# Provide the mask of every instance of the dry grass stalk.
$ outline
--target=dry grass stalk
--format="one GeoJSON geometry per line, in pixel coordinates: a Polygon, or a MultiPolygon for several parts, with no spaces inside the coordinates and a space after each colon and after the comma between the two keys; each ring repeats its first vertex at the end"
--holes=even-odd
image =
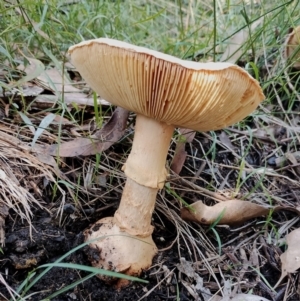
{"type": "Polygon", "coordinates": [[[17,138],[5,133],[8,129],[2,125],[0,129],[0,193],[1,197],[0,201],[0,205],[13,210],[25,221],[31,226],[32,211],[30,207],[35,206],[45,209],[42,204],[42,192],[39,188],[40,182],[44,179],[55,183],[54,175],[56,171],[49,166],[41,162],[30,152],[30,148],[24,143],[17,138]]]}

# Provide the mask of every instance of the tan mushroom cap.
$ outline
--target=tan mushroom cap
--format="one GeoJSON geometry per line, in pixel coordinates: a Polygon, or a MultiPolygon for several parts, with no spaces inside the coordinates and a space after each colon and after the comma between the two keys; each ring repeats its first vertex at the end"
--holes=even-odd
{"type": "Polygon", "coordinates": [[[172,56],[112,39],[101,38],[82,42],[70,48],[71,61],[89,85],[102,97],[113,104],[129,110],[175,126],[188,128],[199,131],[216,130],[226,127],[241,120],[252,112],[265,97],[257,81],[241,68],[229,63],[200,63],[182,60],[172,56]]]}

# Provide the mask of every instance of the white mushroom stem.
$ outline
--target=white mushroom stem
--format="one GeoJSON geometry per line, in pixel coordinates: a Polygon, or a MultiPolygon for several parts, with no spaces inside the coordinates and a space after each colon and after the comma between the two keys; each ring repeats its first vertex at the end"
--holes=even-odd
{"type": "Polygon", "coordinates": [[[163,188],[167,173],[165,166],[168,151],[171,138],[175,127],[138,114],[136,122],[135,133],[132,149],[127,161],[123,169],[127,177],[127,181],[123,192],[119,208],[115,214],[115,223],[120,227],[121,231],[125,231],[132,235],[143,237],[149,236],[153,231],[151,224],[151,219],[155,204],[158,189],[163,188]]]}

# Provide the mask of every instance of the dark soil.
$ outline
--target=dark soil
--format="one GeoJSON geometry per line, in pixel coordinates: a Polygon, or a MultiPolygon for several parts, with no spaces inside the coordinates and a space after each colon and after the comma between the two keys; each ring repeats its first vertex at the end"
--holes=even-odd
{"type": "MultiPolygon", "coordinates": [[[[206,301],[209,294],[220,294],[218,285],[195,251],[195,246],[190,244],[189,240],[180,236],[176,243],[172,244],[176,238],[178,229],[166,216],[158,206],[153,219],[154,230],[153,237],[160,251],[153,261],[153,266],[139,277],[148,281],[148,285],[136,282],[121,290],[116,290],[113,285],[108,285],[98,278],[93,277],[51,299],[57,301],[87,300],[91,301],[108,300],[174,300],[193,300],[206,301]],[[195,273],[203,279],[203,286],[196,290],[196,278],[182,272],[182,258],[190,263],[195,273]],[[197,297],[193,296],[191,289],[197,293],[197,297]],[[209,289],[210,293],[203,289],[209,289]]],[[[102,217],[112,216],[117,208],[121,190],[112,190],[108,196],[109,206],[105,205],[100,201],[94,202],[92,206],[83,204],[77,209],[71,200],[64,206],[61,221],[57,217],[57,205],[52,204],[50,193],[43,203],[47,210],[32,208],[33,212],[32,227],[25,223],[13,212],[9,212],[5,226],[6,237],[5,246],[0,254],[0,272],[9,286],[15,290],[35,271],[37,276],[43,269],[34,269],[44,264],[52,263],[83,242],[83,231],[102,217]]],[[[222,243],[222,248],[219,258],[209,263],[221,285],[224,285],[223,275],[238,284],[240,292],[248,292],[275,301],[281,301],[287,289],[291,290],[286,279],[274,292],[265,283],[275,286],[281,274],[280,254],[286,249],[269,244],[267,239],[270,229],[264,218],[252,220],[238,227],[219,226],[215,227],[222,243]],[[259,273],[250,265],[244,270],[243,264],[245,256],[250,260],[254,248],[258,251],[259,273]]],[[[25,294],[26,300],[40,301],[88,275],[85,271],[63,268],[53,268],[25,294]]],[[[65,258],[63,262],[90,266],[87,254],[87,247],[83,247],[65,258]]],[[[295,201],[294,195],[300,193],[297,187],[286,187],[281,180],[282,187],[278,187],[278,194],[295,201]]],[[[220,152],[213,158],[217,162],[230,165],[235,159],[230,152],[220,152]]],[[[272,219],[282,224],[296,216],[296,214],[288,212],[279,212],[272,215],[272,219]]],[[[295,288],[286,301],[299,301],[299,275],[291,278],[295,288]]],[[[200,164],[194,166],[194,159],[188,156],[182,173],[184,177],[192,177],[187,168],[200,169],[200,164]]],[[[256,157],[263,158],[265,154],[252,151],[246,160],[253,165],[262,163],[256,157]]],[[[194,182],[201,187],[211,181],[211,175],[205,173],[194,182]]],[[[192,191],[185,191],[184,199],[191,203],[200,197],[192,191]]],[[[0,284],[0,300],[9,300],[10,296],[6,287],[0,284]]],[[[207,236],[214,246],[218,254],[218,244],[215,234],[211,231],[207,231],[207,236]]],[[[210,149],[210,142],[197,134],[197,138],[201,140],[205,153],[210,149]]],[[[179,202],[165,192],[167,197],[179,214],[179,202]]],[[[200,242],[196,245],[208,259],[212,256],[200,242]]],[[[239,172],[233,172],[227,181],[234,186],[239,172]]],[[[250,178],[245,184],[249,190],[256,185],[254,180],[250,178]]],[[[77,158],[69,163],[75,168],[83,163],[77,158]]],[[[218,170],[225,177],[230,170],[224,167],[218,170]]],[[[120,145],[116,144],[110,156],[117,154],[120,145]]],[[[192,233],[201,229],[199,225],[193,224],[192,233]]],[[[206,203],[210,204],[211,200],[203,198],[206,203]]],[[[300,227],[299,221],[293,227],[300,227]]],[[[125,152],[121,148],[120,155],[125,152]]],[[[206,226],[202,226],[205,230],[209,230],[206,226]]]]}
{"type": "MultiPolygon", "coordinates": [[[[56,221],[39,208],[35,211],[32,227],[32,239],[30,239],[30,228],[12,215],[6,220],[6,244],[0,257],[0,270],[7,282],[12,288],[16,289],[36,266],[53,262],[75,247],[83,242],[82,231],[90,225],[88,220],[82,221],[72,220],[69,213],[65,213],[65,219],[69,222],[64,226],[60,227],[56,221]]],[[[56,301],[88,300],[138,300],[144,296],[143,300],[194,300],[186,287],[186,283],[191,286],[195,283],[194,279],[188,277],[180,272],[178,268],[180,262],[177,243],[171,248],[159,253],[154,260],[154,267],[144,273],[141,278],[150,282],[146,284],[134,283],[119,291],[96,277],[92,278],[64,293],[52,299],[56,301]],[[175,270],[168,279],[164,279],[165,271],[169,272],[175,270]],[[144,295],[154,288],[149,295],[144,295]]],[[[60,289],[86,276],[86,272],[63,268],[52,268],[26,295],[34,293],[28,300],[40,301],[60,289]]],[[[218,231],[222,241],[229,241],[235,239],[234,243],[223,248],[222,253],[225,257],[223,269],[235,278],[242,269],[238,253],[232,253],[233,246],[258,232],[259,228],[253,222],[241,231],[235,233],[234,228],[219,228],[218,231]],[[231,264],[237,265],[237,269],[230,269],[231,264]]],[[[261,252],[262,257],[260,271],[270,284],[274,285],[280,277],[278,252],[282,251],[265,243],[266,248],[261,252]],[[264,258],[271,258],[270,261],[264,258]]],[[[240,285],[243,290],[253,288],[253,293],[263,296],[271,300],[282,300],[286,285],[280,287],[275,294],[261,281],[256,281],[257,274],[250,269],[245,275],[246,282],[240,285]]],[[[176,237],[176,227],[160,215],[167,227],[163,228],[158,223],[153,236],[159,249],[167,248],[176,237]]],[[[82,248],[66,258],[64,262],[89,265],[86,253],[86,248],[82,248]]],[[[205,287],[210,289],[213,294],[218,288],[208,272],[200,266],[194,266],[195,270],[205,281],[205,287]]],[[[187,250],[184,243],[180,241],[180,254],[188,261],[194,262],[194,258],[187,250]]],[[[6,287],[0,286],[0,294],[9,298],[6,287]]],[[[287,300],[292,301],[299,300],[299,297],[295,296],[287,300]]],[[[263,234],[258,236],[263,240],[263,234]]],[[[70,207],[65,211],[70,212],[70,207]]],[[[41,269],[35,272],[40,273],[41,269]]]]}
{"type": "MultiPolygon", "coordinates": [[[[30,239],[30,228],[23,224],[19,220],[15,221],[11,218],[7,218],[6,233],[6,245],[0,258],[1,273],[7,274],[6,280],[9,285],[16,289],[32,270],[35,266],[53,262],[70,250],[83,242],[83,238],[82,231],[89,226],[89,222],[82,223],[75,221],[64,227],[59,227],[49,216],[45,216],[45,212],[37,210],[35,213],[32,226],[32,239],[30,239]]],[[[150,275],[156,270],[152,269],[144,273],[141,278],[150,281],[147,285],[137,283],[133,283],[127,287],[118,291],[112,285],[107,285],[101,280],[95,277],[77,286],[73,289],[53,299],[57,301],[68,300],[137,300],[157,284],[158,279],[162,277],[161,273],[154,275],[150,275]]],[[[87,275],[87,273],[64,268],[53,268],[26,294],[37,293],[28,299],[34,301],[39,301],[60,289],[74,282],[87,275]]],[[[165,284],[159,286],[147,297],[143,300],[175,300],[178,293],[181,300],[189,300],[188,293],[184,287],[179,287],[177,292],[175,273],[172,281],[167,287],[165,284]]],[[[155,263],[166,265],[170,271],[179,263],[178,254],[175,247],[167,251],[158,254],[155,260],[155,263]]],[[[159,248],[165,248],[175,237],[175,229],[169,229],[160,230],[155,232],[154,237],[159,248]],[[159,237],[165,237],[165,242],[162,244],[159,237]]],[[[90,265],[87,259],[86,248],[82,248],[65,259],[64,262],[86,265],[90,265]]],[[[0,287],[0,292],[5,296],[9,297],[5,287],[0,287]]],[[[168,226],[172,226],[168,221],[168,226]]],[[[191,257],[187,253],[187,258],[191,257]]],[[[37,273],[41,272],[37,269],[37,273]]]]}

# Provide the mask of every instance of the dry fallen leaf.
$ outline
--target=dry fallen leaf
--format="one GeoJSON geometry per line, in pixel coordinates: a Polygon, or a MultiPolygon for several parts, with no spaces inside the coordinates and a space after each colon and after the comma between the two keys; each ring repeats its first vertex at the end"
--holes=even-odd
{"type": "Polygon", "coordinates": [[[26,67],[22,65],[19,65],[17,69],[20,70],[21,70],[26,73],[26,76],[23,77],[18,80],[18,81],[11,85],[11,87],[16,87],[21,86],[27,82],[28,82],[36,78],[42,74],[44,72],[45,68],[44,64],[39,60],[31,58],[25,58],[27,59],[29,63],[26,67]]]}
{"type": "MultiPolygon", "coordinates": [[[[224,282],[223,289],[222,294],[223,292],[223,297],[222,297],[217,301],[271,301],[269,300],[264,298],[260,296],[248,294],[242,294],[244,293],[237,294],[236,291],[236,285],[237,283],[233,283],[229,280],[225,280],[224,282]]],[[[247,258],[245,258],[245,262],[248,267],[249,262],[247,258]]],[[[237,279],[238,283],[241,281],[241,279],[237,279]]],[[[245,267],[243,264],[243,268],[242,271],[245,267]]],[[[246,266],[245,272],[247,270],[246,266]]],[[[244,279],[243,276],[242,279],[244,279]]]]}
{"type": "Polygon", "coordinates": [[[296,161],[296,165],[300,159],[300,151],[298,151],[291,153],[287,153],[283,156],[279,157],[275,159],[275,165],[280,168],[287,165],[288,164],[290,160],[289,157],[292,156],[293,156],[296,161]]]}
{"type": "Polygon", "coordinates": [[[16,88],[11,88],[10,90],[6,90],[4,91],[0,89],[0,97],[6,97],[17,96],[19,95],[23,97],[34,97],[40,95],[44,90],[44,89],[34,84],[29,82],[25,82],[25,83],[21,85],[16,88]]]}
{"type": "Polygon", "coordinates": [[[221,301],[271,301],[268,299],[264,298],[260,296],[247,294],[238,294],[233,297],[225,297],[220,300],[221,301]]]}
{"type": "Polygon", "coordinates": [[[175,154],[172,161],[170,168],[177,174],[179,174],[182,168],[186,158],[187,154],[185,150],[185,147],[186,143],[191,143],[193,140],[195,136],[196,132],[189,129],[181,128],[179,130],[180,134],[179,139],[176,144],[175,154]]]}
{"type": "MultiPolygon", "coordinates": [[[[180,264],[176,264],[179,271],[187,276],[189,278],[185,278],[187,281],[180,279],[180,281],[185,287],[193,298],[197,301],[203,300],[206,301],[212,300],[212,294],[209,289],[204,286],[204,283],[203,278],[198,275],[195,270],[192,263],[188,261],[184,258],[180,258],[180,264]],[[202,299],[199,295],[199,292],[202,296],[202,299]]],[[[215,298],[214,298],[213,300],[219,300],[215,298]]]]}
{"type": "Polygon", "coordinates": [[[298,175],[299,177],[300,173],[300,166],[298,166],[298,161],[296,157],[293,153],[286,153],[285,156],[288,160],[291,165],[292,163],[292,166],[295,166],[293,168],[298,175]]]}
{"type": "MultiPolygon", "coordinates": [[[[246,42],[248,40],[249,34],[249,29],[247,26],[246,28],[241,30],[235,34],[228,40],[227,44],[228,44],[220,60],[222,62],[227,62],[236,63],[237,60],[243,55],[244,51],[243,46],[246,42]]],[[[250,29],[251,27],[251,31],[254,31],[255,28],[262,23],[262,22],[261,18],[251,24],[250,29]]]]}
{"type": "MultiPolygon", "coordinates": [[[[55,68],[51,68],[49,69],[48,69],[43,72],[38,76],[36,78],[39,84],[46,89],[51,91],[55,93],[55,92],[74,93],[80,93],[80,90],[73,86],[73,85],[70,81],[67,76],[62,76],[62,72],[58,70],[55,68]]],[[[27,72],[27,69],[25,69],[25,72],[27,72]]]]}
{"type": "Polygon", "coordinates": [[[229,39],[228,44],[220,60],[221,62],[224,61],[234,63],[243,55],[243,51],[242,47],[243,45],[247,40],[249,36],[248,30],[241,30],[234,35],[229,39]]]}
{"type": "MultiPolygon", "coordinates": [[[[74,123],[66,118],[62,117],[64,116],[54,114],[55,115],[53,120],[53,124],[68,125],[73,125],[74,123]]],[[[53,114],[51,113],[47,112],[46,115],[53,114]]]]}
{"type": "MultiPolygon", "coordinates": [[[[89,97],[79,89],[78,90],[66,75],[62,76],[63,72],[55,68],[50,68],[45,70],[44,66],[41,62],[36,59],[31,59],[32,58],[28,59],[30,63],[26,67],[22,65],[18,66],[18,69],[24,71],[26,74],[26,76],[20,79],[14,86],[19,85],[27,81],[32,80],[39,86],[44,89],[54,92],[55,101],[58,101],[63,94],[63,99],[66,104],[75,103],[85,105],[94,105],[94,101],[93,97],[89,97]]],[[[106,105],[110,103],[98,97],[97,101],[98,105],[102,104],[106,105]]],[[[36,101],[42,99],[44,95],[40,95],[34,100],[36,101]]],[[[52,96],[53,99],[53,95],[47,95],[46,97],[52,96]]]]}
{"type": "Polygon", "coordinates": [[[297,26],[287,37],[285,43],[285,49],[284,53],[285,59],[289,62],[287,63],[292,63],[292,67],[298,69],[300,69],[300,26],[297,26]]]}
{"type": "Polygon", "coordinates": [[[288,249],[280,256],[282,265],[282,273],[280,278],[274,288],[275,288],[280,284],[284,277],[288,275],[288,273],[295,273],[300,267],[300,228],[299,228],[295,230],[294,230],[286,236],[286,242],[288,246],[288,249]]]}
{"type": "MultiPolygon", "coordinates": [[[[75,104],[87,106],[94,106],[94,102],[93,98],[83,93],[65,93],[64,96],[63,100],[65,104],[69,105],[74,103],[75,104]]],[[[59,101],[60,97],[59,95],[55,95],[41,94],[36,97],[31,105],[36,106],[40,108],[46,108],[53,107],[54,104],[59,101]]],[[[105,100],[98,97],[97,102],[98,105],[101,105],[110,106],[111,104],[105,100]]]]}
{"type": "Polygon", "coordinates": [[[184,220],[197,222],[203,224],[212,224],[220,218],[219,224],[225,224],[229,225],[238,224],[246,221],[252,218],[267,215],[270,209],[250,202],[234,199],[232,200],[225,201],[217,203],[213,206],[207,206],[201,201],[196,202],[187,207],[181,208],[181,216],[184,220]]]}
{"type": "Polygon", "coordinates": [[[232,150],[236,149],[235,148],[232,143],[230,139],[226,133],[225,131],[222,131],[219,136],[219,138],[222,144],[224,144],[228,149],[232,150]]]}
{"type": "Polygon", "coordinates": [[[86,156],[104,151],[117,141],[123,136],[126,129],[127,122],[129,111],[119,107],[117,107],[108,122],[104,125],[102,129],[96,132],[96,134],[89,138],[77,138],[71,141],[60,144],[51,145],[46,152],[47,154],[52,155],[58,155],[62,157],[72,157],[81,155],[86,156]]]}

